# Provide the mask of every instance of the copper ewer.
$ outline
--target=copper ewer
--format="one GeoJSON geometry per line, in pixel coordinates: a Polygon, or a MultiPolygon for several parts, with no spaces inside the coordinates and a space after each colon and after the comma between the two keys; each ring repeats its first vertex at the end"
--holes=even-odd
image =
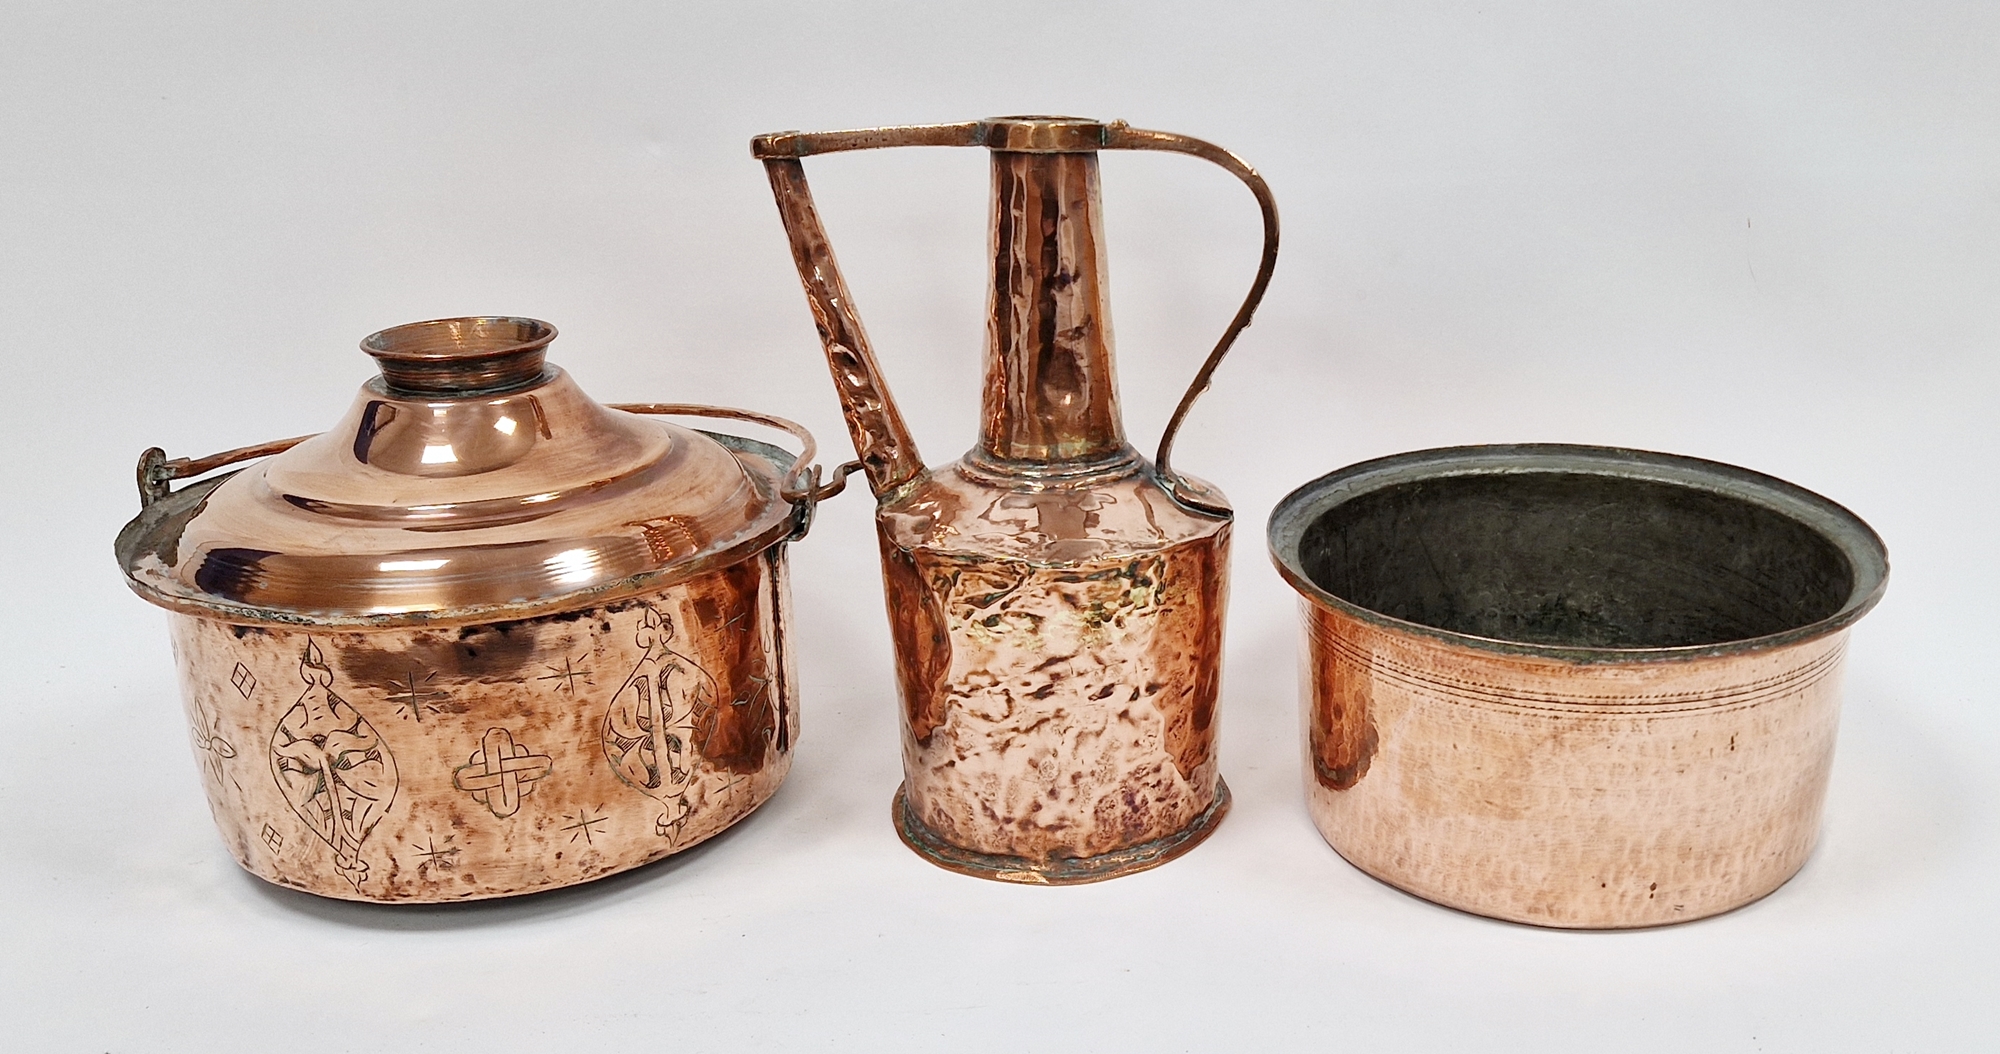
{"type": "Polygon", "coordinates": [[[785,543],[804,534],[815,502],[840,488],[819,485],[811,437],[791,422],[746,411],[675,405],[599,406],[544,357],[555,328],[529,318],[444,319],[384,330],[362,344],[380,363],[341,422],[326,433],[187,461],[148,450],[139,465],[142,512],[118,536],[117,555],[133,590],[168,611],[191,736],[214,817],[235,859],[263,879],[329,897],[386,902],[437,902],[510,895],[584,882],[682,850],[735,823],[770,796],[788,771],[799,722],[789,631],[785,543]],[[732,418],[792,432],[805,448],[798,456],[750,439],[683,428],[640,413],[732,418]],[[171,490],[171,482],[268,455],[252,467],[171,490]]]}
{"type": "Polygon", "coordinates": [[[770,179],[861,462],[878,501],[877,524],[900,683],[905,781],[891,807],[905,843],[939,866],[991,879],[1044,884],[1095,881],[1155,866],[1199,843],[1228,809],[1229,795],[1215,765],[1215,722],[1231,511],[1218,492],[1170,468],[1172,440],[1186,413],[1260,301],[1275,262],[1276,209],[1262,178],[1232,154],[1197,139],[1072,118],[1016,117],[948,125],[758,136],[751,145],[770,179]],[[914,145],[987,147],[992,168],[992,278],[981,430],[974,450],[947,466],[925,468],[882,379],[810,197],[800,158],[835,151],[914,145]],[[1263,213],[1265,249],[1251,292],[1177,408],[1151,463],[1124,440],[1114,383],[1099,198],[1098,151],[1108,149],[1172,150],[1216,162],[1250,186],[1263,213]]]}
{"type": "Polygon", "coordinates": [[[1354,465],[1309,483],[1282,500],[1270,519],[1269,544],[1280,573],[1304,596],[1308,806],[1319,831],[1345,859],[1386,882],[1445,905],[1499,918],[1556,927],[1635,927],[1697,919],[1742,905],[1775,890],[1801,868],[1817,838],[1838,720],[1838,680],[1848,629],[1880,599],[1889,572],[1883,543],[1856,515],[1820,496],[1762,474],[1693,458],[1596,447],[1529,445],[1427,450],[1354,465]]]}

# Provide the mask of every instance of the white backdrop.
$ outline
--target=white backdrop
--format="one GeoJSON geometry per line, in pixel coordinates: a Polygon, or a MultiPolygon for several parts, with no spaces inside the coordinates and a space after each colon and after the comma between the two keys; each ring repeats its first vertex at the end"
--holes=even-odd
{"type": "MultiPolygon", "coordinates": [[[[983,1050],[1974,1050],[1995,1043],[2000,719],[1992,688],[2000,301],[2000,7],[1984,3],[490,4],[9,4],[0,8],[0,296],[8,370],[4,734],[0,734],[0,1048],[64,1051],[754,1049],[983,1050]],[[161,615],[124,591],[109,540],[136,508],[130,466],[146,445],[192,455],[326,427],[372,368],[354,342],[388,324],[466,313],[532,314],[563,329],[551,353],[597,398],[745,404],[804,420],[840,455],[844,432],[763,176],[745,145],[755,132],[954,120],[1025,111],[1109,117],[1215,139],[1261,167],[1282,203],[1286,245],[1267,305],[1184,432],[1176,463],[1225,487],[1240,510],[1222,715],[1223,767],[1238,803],[1213,840],[1167,868],[1097,886],[1049,890],[987,884],[928,867],[898,844],[886,813],[899,774],[890,661],[865,494],[831,502],[794,563],[806,729],[786,788],[736,831],[669,862],[573,891],[458,909],[360,908],[276,890],[238,871],[214,834],[191,762],[161,615]],[[1290,487],[1353,460],[1438,444],[1538,440],[1606,443],[1694,454],[1769,471],[1849,504],[1887,539],[1896,569],[1886,602],[1853,635],[1842,736],[1821,848],[1796,880],[1758,905],[1704,922],[1638,933],[1556,933],[1464,916],[1397,893],[1346,866],[1312,830],[1300,798],[1293,603],[1263,553],[1263,517],[1290,487]]],[[[985,162],[977,150],[826,157],[808,166],[863,314],[929,458],[948,460],[972,441],[983,302],[985,162]]],[[[1258,234],[1251,199],[1221,171],[1181,157],[1106,156],[1113,301],[1129,430],[1146,447],[1251,277],[1258,234]]]]}

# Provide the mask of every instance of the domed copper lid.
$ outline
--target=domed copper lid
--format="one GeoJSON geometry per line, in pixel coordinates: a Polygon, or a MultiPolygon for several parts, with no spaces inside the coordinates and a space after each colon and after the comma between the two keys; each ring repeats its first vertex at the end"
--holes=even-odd
{"type": "MultiPolygon", "coordinates": [[[[802,527],[793,501],[810,506],[812,485],[803,465],[772,446],[686,428],[595,403],[544,356],[555,327],[533,319],[486,317],[421,322],[375,333],[361,344],[381,365],[338,425],[244,470],[167,493],[165,480],[286,446],[278,443],[194,462],[168,462],[155,450],[140,467],[147,508],[120,535],[117,554],[134,590],[170,609],[251,621],[370,624],[523,617],[636,593],[742,559],[802,527]]],[[[786,427],[788,423],[740,411],[714,411],[786,427]]]]}

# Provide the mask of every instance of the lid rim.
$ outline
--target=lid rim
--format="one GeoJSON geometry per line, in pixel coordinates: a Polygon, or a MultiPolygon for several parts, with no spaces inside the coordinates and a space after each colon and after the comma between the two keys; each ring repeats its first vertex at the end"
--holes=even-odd
{"type": "Polygon", "coordinates": [[[683,558],[657,569],[550,595],[504,602],[388,612],[323,612],[250,604],[237,601],[171,592],[149,581],[140,560],[150,552],[158,556],[153,540],[187,525],[217,487],[246,469],[198,480],[147,507],[121,529],[113,546],[128,588],[146,601],[171,612],[237,624],[334,627],[360,629],[423,625],[460,625],[522,620],[596,607],[663,589],[754,557],[789,540],[795,530],[796,508],[777,497],[780,475],[792,457],[780,448],[739,436],[695,430],[720,442],[734,454],[739,447],[751,457],[736,457],[750,479],[771,498],[763,515],[733,541],[683,558]]]}

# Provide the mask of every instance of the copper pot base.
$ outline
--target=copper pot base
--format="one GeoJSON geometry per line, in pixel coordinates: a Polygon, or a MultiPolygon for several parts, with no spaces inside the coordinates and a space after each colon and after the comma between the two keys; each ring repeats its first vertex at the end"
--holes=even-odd
{"type": "Polygon", "coordinates": [[[1405,895],[1448,910],[1499,921],[1556,930],[1600,932],[1661,929],[1728,914],[1756,903],[1778,892],[1802,871],[1808,858],[1802,858],[1774,884],[1760,891],[1727,903],[1704,905],[1697,914],[1677,913],[1671,917],[1648,920],[1587,923],[1577,922],[1552,922],[1543,918],[1516,913],[1507,915],[1473,903],[1456,903],[1446,897],[1432,895],[1393,878],[1344,852],[1321,832],[1322,838],[1340,859],[1368,877],[1405,895]]]}
{"type": "Polygon", "coordinates": [[[892,802],[892,817],[897,831],[904,843],[926,861],[947,870],[988,880],[1033,885],[1076,885],[1102,881],[1151,869],[1179,857],[1204,841],[1227,814],[1232,798],[1225,782],[1218,777],[1213,804],[1188,826],[1168,836],[1118,850],[1087,857],[1062,857],[1039,863],[1024,857],[976,852],[945,842],[916,816],[910,808],[904,786],[899,785],[892,802]]]}

